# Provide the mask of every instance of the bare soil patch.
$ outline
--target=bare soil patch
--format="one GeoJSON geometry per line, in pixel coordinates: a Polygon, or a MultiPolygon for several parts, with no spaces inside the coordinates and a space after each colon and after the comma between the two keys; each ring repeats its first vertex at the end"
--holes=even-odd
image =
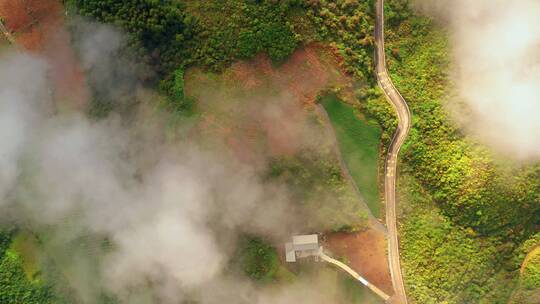
{"type": "Polygon", "coordinates": [[[50,65],[49,75],[54,85],[54,92],[56,99],[69,106],[82,107],[87,103],[89,95],[84,79],[84,74],[75,53],[70,44],[70,36],[64,26],[63,7],[59,0],[28,0],[24,1],[0,1],[0,15],[5,21],[5,25],[15,36],[18,44],[29,51],[43,57],[50,65]]]}
{"type": "Polygon", "coordinates": [[[34,53],[39,53],[43,52],[44,43],[43,42],[45,39],[43,31],[37,26],[28,27],[25,31],[16,33],[16,38],[17,44],[21,46],[26,50],[30,51],[34,53]]]}
{"type": "Polygon", "coordinates": [[[210,121],[218,121],[220,126],[219,131],[227,130],[227,142],[242,160],[254,160],[259,153],[261,142],[256,139],[263,137],[266,145],[265,152],[273,156],[280,155],[294,155],[303,145],[306,134],[304,128],[307,117],[305,108],[312,106],[317,95],[325,89],[336,86],[351,86],[351,79],[339,70],[339,63],[334,56],[329,56],[329,49],[318,45],[311,45],[297,50],[283,65],[275,66],[266,55],[262,54],[249,61],[236,62],[221,74],[208,74],[198,69],[191,69],[186,74],[186,94],[196,97],[202,110],[212,113],[210,121]]]}
{"type": "Polygon", "coordinates": [[[342,257],[346,259],[347,264],[370,282],[390,295],[393,294],[392,284],[386,254],[386,240],[384,234],[373,229],[356,233],[337,233],[328,235],[323,246],[332,253],[334,257],[342,257]]]}
{"type": "Polygon", "coordinates": [[[26,6],[24,1],[18,1],[4,0],[0,2],[0,14],[4,19],[4,24],[8,30],[14,32],[18,32],[22,30],[26,27],[31,25],[33,20],[31,16],[28,14],[26,6]]]}

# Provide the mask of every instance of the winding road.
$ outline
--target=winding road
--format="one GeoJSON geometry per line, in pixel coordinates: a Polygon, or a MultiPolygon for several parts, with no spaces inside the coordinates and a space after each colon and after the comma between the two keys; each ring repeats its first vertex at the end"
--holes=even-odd
{"type": "Polygon", "coordinates": [[[392,300],[397,303],[408,304],[400,264],[399,244],[397,228],[396,209],[396,192],[397,170],[398,153],[408,134],[411,126],[411,115],[407,103],[393,84],[389,76],[386,66],[384,40],[384,0],[377,0],[376,7],[376,24],[375,29],[376,51],[375,55],[377,80],[387,99],[396,111],[398,119],[398,125],[388,149],[385,161],[385,183],[386,223],[388,231],[388,257],[392,282],[395,293],[392,300]]]}

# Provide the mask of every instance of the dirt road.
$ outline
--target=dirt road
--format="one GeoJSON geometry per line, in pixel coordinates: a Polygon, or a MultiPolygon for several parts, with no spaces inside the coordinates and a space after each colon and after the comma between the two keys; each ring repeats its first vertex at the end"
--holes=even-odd
{"type": "Polygon", "coordinates": [[[330,257],[321,251],[318,256],[324,261],[334,265],[340,268],[345,271],[354,278],[362,284],[368,288],[386,302],[391,298],[385,293],[374,285],[369,282],[364,278],[345,264],[341,262],[330,257]]]}

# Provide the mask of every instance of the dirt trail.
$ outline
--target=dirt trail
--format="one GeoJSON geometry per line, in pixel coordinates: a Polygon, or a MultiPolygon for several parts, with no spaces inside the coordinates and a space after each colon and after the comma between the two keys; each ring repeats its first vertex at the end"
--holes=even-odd
{"type": "Polygon", "coordinates": [[[343,257],[348,261],[348,265],[369,281],[381,289],[388,294],[392,294],[393,290],[391,278],[386,256],[386,240],[384,234],[374,229],[356,233],[337,233],[328,235],[323,246],[330,251],[334,257],[343,257]]]}

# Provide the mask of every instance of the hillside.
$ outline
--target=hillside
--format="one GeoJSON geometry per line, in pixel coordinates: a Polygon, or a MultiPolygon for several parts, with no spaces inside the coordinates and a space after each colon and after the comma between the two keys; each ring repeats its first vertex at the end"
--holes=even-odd
{"type": "Polygon", "coordinates": [[[475,111],[462,98],[461,84],[456,77],[455,34],[450,22],[426,10],[421,14],[409,0],[385,0],[385,60],[390,78],[410,109],[412,126],[397,158],[397,172],[387,171],[399,122],[385,83],[378,83],[375,26],[379,19],[374,0],[142,0],[124,1],[102,0],[29,1],[0,3],[0,19],[16,40],[15,46],[0,38],[0,175],[0,303],[185,303],[326,304],[382,302],[369,289],[313,257],[286,264],[284,246],[294,234],[316,234],[325,250],[392,296],[394,287],[389,242],[395,235],[387,225],[397,217],[400,254],[392,258],[400,260],[408,303],[538,303],[540,286],[540,163],[534,158],[523,160],[501,152],[461,123],[475,111]],[[396,176],[397,216],[386,202],[388,178],[396,176]]]}

